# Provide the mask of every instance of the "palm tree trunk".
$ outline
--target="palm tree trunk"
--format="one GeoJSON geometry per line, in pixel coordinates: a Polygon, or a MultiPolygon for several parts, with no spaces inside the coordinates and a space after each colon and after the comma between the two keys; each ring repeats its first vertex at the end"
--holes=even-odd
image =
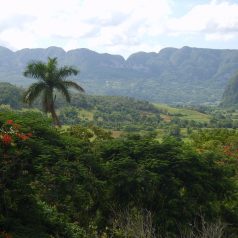
{"type": "Polygon", "coordinates": [[[55,125],[59,127],[61,127],[61,124],[59,119],[55,111],[54,105],[52,105],[51,108],[51,110],[50,110],[54,124],[55,125]]]}

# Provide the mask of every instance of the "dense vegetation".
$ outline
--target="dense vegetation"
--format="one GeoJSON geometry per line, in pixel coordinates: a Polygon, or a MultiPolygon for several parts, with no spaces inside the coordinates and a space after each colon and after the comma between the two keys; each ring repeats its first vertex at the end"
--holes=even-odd
{"type": "Polygon", "coordinates": [[[5,81],[20,85],[27,86],[34,81],[25,78],[21,76],[27,64],[32,60],[39,60],[44,61],[49,57],[57,57],[61,65],[72,65],[81,70],[79,78],[84,89],[90,94],[103,95],[116,95],[133,97],[156,102],[188,104],[218,104],[221,99],[229,78],[237,71],[238,65],[238,50],[219,50],[184,47],[180,49],[170,48],[166,48],[157,53],[145,53],[141,52],[133,54],[126,61],[122,56],[106,54],[101,54],[85,49],[81,49],[71,50],[67,52],[60,48],[54,47],[50,47],[46,49],[25,49],[13,52],[6,48],[0,46],[0,81],[5,81]]]}
{"type": "Polygon", "coordinates": [[[21,100],[19,99],[21,98],[23,93],[23,89],[20,88],[9,83],[3,82],[1,82],[0,85],[0,105],[2,105],[2,104],[11,106],[13,108],[17,109],[23,107],[23,104],[21,100]]]}
{"type": "Polygon", "coordinates": [[[178,237],[188,232],[194,222],[201,228],[205,219],[206,224],[229,224],[224,231],[230,237],[237,237],[238,218],[237,175],[237,162],[238,136],[236,132],[227,130],[197,132],[191,136],[191,143],[188,144],[172,137],[166,137],[160,142],[150,135],[134,135],[113,139],[107,133],[100,130],[93,130],[75,125],[66,132],[52,127],[48,118],[38,112],[15,112],[1,109],[0,116],[1,137],[0,142],[0,225],[2,237],[24,238],[77,237],[101,237],[134,238],[139,228],[134,225],[141,221],[145,222],[146,228],[150,227],[151,235],[159,233],[161,237],[178,237]]]}
{"type": "Polygon", "coordinates": [[[136,100],[132,98],[105,96],[91,96],[72,92],[72,99],[70,107],[60,95],[54,92],[55,104],[59,118],[65,126],[61,128],[53,127],[51,119],[40,111],[42,103],[40,99],[35,102],[32,109],[21,103],[23,90],[8,83],[0,83],[0,90],[0,182],[0,238],[105,238],[191,238],[218,237],[236,238],[238,233],[238,135],[235,129],[238,125],[238,113],[236,109],[229,110],[208,106],[186,107],[181,106],[173,107],[136,100]],[[114,135],[117,130],[125,132],[114,135]]]}
{"type": "MultiPolygon", "coordinates": [[[[56,108],[60,120],[63,125],[74,125],[79,124],[83,126],[89,126],[94,125],[109,130],[114,131],[116,136],[124,131],[129,132],[137,132],[150,131],[157,134],[161,138],[166,134],[178,135],[183,137],[195,130],[199,128],[238,128],[238,110],[221,108],[213,106],[179,106],[173,107],[162,104],[154,104],[144,101],[136,100],[132,98],[111,96],[94,96],[72,92],[71,99],[71,104],[66,103],[64,99],[60,94],[56,94],[56,108]]],[[[0,102],[5,105],[15,109],[24,110],[29,107],[21,102],[21,98],[24,90],[8,83],[0,83],[0,102]]],[[[42,109],[42,103],[40,97],[33,105],[34,108],[42,109]]]]}
{"type": "MultiPolygon", "coordinates": [[[[145,101],[139,101],[131,98],[102,96],[94,96],[72,93],[70,106],[66,103],[61,95],[56,94],[56,107],[58,108],[59,118],[62,123],[66,125],[71,125],[75,124],[88,125],[93,124],[107,129],[133,131],[146,130],[152,130],[158,127],[161,120],[160,115],[160,110],[150,103],[145,101]]],[[[23,109],[23,107],[27,108],[27,105],[20,104],[21,101],[22,89],[13,86],[9,84],[0,83],[0,89],[6,93],[0,95],[0,99],[4,104],[9,105],[13,108],[23,109]],[[18,89],[17,93],[11,88],[18,89]],[[14,96],[18,94],[18,97],[14,96]]],[[[42,107],[40,97],[33,106],[39,109],[42,107]]]]}

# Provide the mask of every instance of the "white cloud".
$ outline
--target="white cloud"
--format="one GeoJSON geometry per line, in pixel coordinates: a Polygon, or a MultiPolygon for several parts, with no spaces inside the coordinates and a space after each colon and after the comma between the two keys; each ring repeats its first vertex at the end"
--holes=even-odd
{"type": "MultiPolygon", "coordinates": [[[[149,49],[154,47],[141,40],[146,36],[150,36],[154,37],[164,31],[165,22],[171,13],[170,4],[170,0],[75,0],[20,0],[9,0],[1,4],[0,13],[0,42],[7,42],[12,48],[33,47],[42,47],[42,43],[47,41],[52,42],[52,39],[61,38],[68,39],[61,42],[59,46],[69,49],[71,47],[86,47],[97,50],[104,49],[111,49],[115,45],[114,53],[116,49],[125,48],[128,46],[137,46],[142,45],[149,49]],[[24,16],[20,27],[19,20],[15,17],[20,14],[24,16]],[[12,24],[5,24],[8,22],[12,22],[12,24]]],[[[137,48],[137,51],[141,49],[137,48]]]]}
{"type": "Polygon", "coordinates": [[[0,40],[4,42],[7,42],[9,47],[15,50],[15,49],[28,48],[34,48],[39,46],[36,43],[36,37],[32,34],[28,32],[24,32],[20,30],[16,29],[8,29],[0,33],[0,40]]]}
{"type": "Polygon", "coordinates": [[[221,1],[213,0],[208,4],[198,5],[194,7],[185,15],[180,18],[170,19],[168,22],[168,30],[172,33],[177,33],[176,35],[188,34],[192,34],[196,33],[203,34],[206,40],[228,40],[233,39],[238,31],[238,3],[232,3],[228,1],[221,1]]]}
{"type": "Polygon", "coordinates": [[[140,43],[142,44],[128,46],[126,45],[121,45],[111,46],[107,47],[107,51],[108,50],[113,54],[118,54],[118,52],[121,52],[121,55],[128,56],[136,52],[142,51],[143,52],[157,52],[160,50],[157,50],[162,48],[162,46],[158,44],[153,46],[148,44],[140,43]]]}
{"type": "Polygon", "coordinates": [[[199,5],[195,6],[183,16],[178,18],[172,18],[173,11],[179,11],[179,9],[173,9],[173,2],[178,0],[64,0],[9,0],[1,2],[0,15],[0,42],[6,46],[15,49],[39,47],[46,47],[52,45],[60,46],[67,50],[75,48],[89,48],[101,52],[105,52],[128,55],[136,51],[159,51],[162,47],[158,40],[166,36],[182,42],[184,36],[192,36],[198,34],[203,34],[204,40],[211,41],[227,41],[234,38],[238,29],[238,3],[231,3],[230,1],[214,0],[207,4],[199,5]]]}
{"type": "Polygon", "coordinates": [[[215,33],[211,33],[213,34],[207,34],[205,35],[205,39],[208,41],[228,41],[233,39],[238,35],[234,33],[232,35],[231,33],[229,34],[215,33]]]}

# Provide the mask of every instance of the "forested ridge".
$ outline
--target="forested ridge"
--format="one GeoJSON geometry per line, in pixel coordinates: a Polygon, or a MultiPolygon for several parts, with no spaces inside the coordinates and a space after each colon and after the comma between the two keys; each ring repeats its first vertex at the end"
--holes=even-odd
{"type": "Polygon", "coordinates": [[[61,65],[68,64],[80,69],[80,75],[76,77],[88,93],[99,95],[110,95],[127,96],[155,102],[159,102],[176,104],[177,103],[191,105],[206,104],[217,104],[221,101],[224,90],[228,83],[228,79],[237,71],[238,65],[237,61],[238,57],[238,50],[221,50],[184,47],[180,49],[172,48],[165,48],[157,53],[150,53],[140,52],[133,54],[126,59],[118,55],[102,54],[86,49],[77,49],[66,52],[61,48],[55,47],[50,47],[46,49],[24,49],[14,52],[4,47],[0,47],[0,81],[5,82],[5,81],[22,86],[26,86],[34,82],[30,79],[27,79],[21,76],[23,71],[27,64],[33,60],[41,60],[45,61],[48,57],[57,57],[61,65]]]}

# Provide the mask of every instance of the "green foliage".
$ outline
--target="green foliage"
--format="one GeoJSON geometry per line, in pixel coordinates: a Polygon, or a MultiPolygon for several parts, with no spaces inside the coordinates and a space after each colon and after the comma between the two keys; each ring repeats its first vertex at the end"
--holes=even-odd
{"type": "Polygon", "coordinates": [[[73,107],[64,107],[66,108],[62,108],[60,109],[59,120],[60,120],[62,124],[74,125],[75,124],[80,124],[82,121],[79,116],[79,110],[77,108],[73,107]]]}
{"type": "Polygon", "coordinates": [[[176,230],[177,223],[184,225],[187,223],[200,212],[204,212],[214,218],[220,214],[222,209],[222,205],[221,201],[227,196],[225,190],[230,187],[231,188],[227,179],[230,175],[226,170],[216,164],[216,160],[220,160],[215,155],[209,154],[199,155],[179,142],[169,139],[161,143],[138,137],[124,140],[117,140],[112,142],[103,149],[102,156],[104,159],[107,170],[107,179],[111,187],[111,195],[114,199],[116,208],[121,205],[123,207],[128,205],[138,207],[142,207],[154,212],[156,215],[157,224],[167,231],[172,231],[176,230]],[[217,204],[217,206],[211,206],[212,203],[217,204]],[[219,181],[217,179],[218,175],[219,181]]]}
{"type": "Polygon", "coordinates": [[[59,110],[59,116],[62,121],[66,124],[75,124],[79,123],[82,125],[89,125],[92,123],[96,126],[101,127],[106,129],[134,131],[145,130],[151,130],[158,126],[161,120],[160,115],[160,110],[156,108],[153,104],[149,103],[150,102],[136,100],[132,98],[123,97],[107,96],[96,96],[77,94],[72,94],[72,101],[71,103],[73,107],[61,108],[65,106],[60,97],[57,105],[60,109],[59,110]],[[88,112],[85,116],[83,112],[88,112]]]}
{"type": "MultiPolygon", "coordinates": [[[[228,228],[234,230],[238,223],[237,212],[237,199],[235,179],[236,171],[230,164],[223,163],[223,157],[218,153],[210,151],[199,153],[192,147],[172,137],[167,138],[160,142],[149,136],[131,135],[112,140],[109,133],[93,126],[87,128],[74,125],[65,132],[50,126],[51,121],[39,112],[20,112],[6,111],[0,114],[0,121],[2,126],[7,120],[12,120],[21,126],[21,133],[31,132],[32,136],[26,140],[16,140],[3,156],[3,151],[1,147],[0,170],[0,226],[3,231],[12,234],[13,237],[24,238],[43,237],[41,238],[60,237],[72,238],[81,237],[109,237],[115,231],[111,222],[116,217],[115,212],[126,207],[131,210],[139,211],[144,208],[151,213],[152,222],[156,230],[160,230],[161,235],[169,233],[170,237],[177,237],[180,227],[185,228],[201,213],[211,222],[219,218],[232,225],[228,228]]],[[[133,213],[139,217],[141,213],[133,213]]]]}
{"type": "Polygon", "coordinates": [[[82,140],[85,141],[89,141],[87,142],[94,140],[98,141],[112,139],[111,134],[111,132],[106,131],[98,127],[92,126],[92,125],[89,127],[85,127],[78,125],[74,125],[76,126],[70,126],[72,127],[68,128],[67,133],[69,133],[69,135],[82,140]]]}
{"type": "MultiPolygon", "coordinates": [[[[96,96],[77,94],[72,92],[71,97],[71,106],[68,105],[60,94],[56,92],[56,108],[58,108],[58,116],[61,123],[67,125],[74,125],[79,124],[85,126],[92,124],[98,127],[101,127],[106,129],[117,130],[136,131],[145,130],[150,131],[159,126],[161,120],[160,115],[160,110],[158,109],[152,104],[148,102],[136,100],[132,98],[122,97],[96,96]]],[[[16,107],[21,99],[22,92],[20,88],[17,87],[19,96],[13,106],[16,107]]],[[[33,105],[36,108],[40,109],[42,105],[41,100],[37,99],[33,105]]],[[[5,97],[3,93],[2,100],[6,104],[11,104],[9,97],[5,97]]],[[[0,89],[1,91],[1,84],[0,89]]],[[[1,94],[0,99],[1,100],[1,94]]]]}
{"type": "Polygon", "coordinates": [[[9,105],[13,108],[17,109],[23,106],[20,100],[18,99],[20,99],[23,92],[23,89],[20,88],[13,85],[9,83],[0,82],[0,106],[1,104],[5,104],[9,105]]]}
{"type": "Polygon", "coordinates": [[[20,113],[16,114],[9,112],[1,115],[1,121],[6,121],[9,117],[20,125],[22,130],[26,130],[32,132],[33,136],[25,141],[16,141],[14,145],[8,145],[13,148],[1,152],[0,167],[1,184],[0,193],[0,210],[1,216],[0,223],[0,227],[3,227],[5,231],[11,231],[14,237],[37,237],[52,237],[62,236],[65,237],[82,237],[83,229],[73,224],[68,217],[58,210],[55,205],[50,203],[50,198],[55,192],[55,187],[51,188],[56,178],[48,173],[52,170],[60,169],[55,160],[65,156],[65,160],[60,162],[65,163],[66,158],[65,153],[61,153],[59,147],[62,146],[59,135],[54,129],[50,128],[48,120],[40,114],[32,113],[20,113]],[[48,198],[44,197],[44,188],[47,183],[49,185],[47,189],[52,190],[52,194],[48,198]],[[48,210],[52,205],[52,211],[48,210]]]}

